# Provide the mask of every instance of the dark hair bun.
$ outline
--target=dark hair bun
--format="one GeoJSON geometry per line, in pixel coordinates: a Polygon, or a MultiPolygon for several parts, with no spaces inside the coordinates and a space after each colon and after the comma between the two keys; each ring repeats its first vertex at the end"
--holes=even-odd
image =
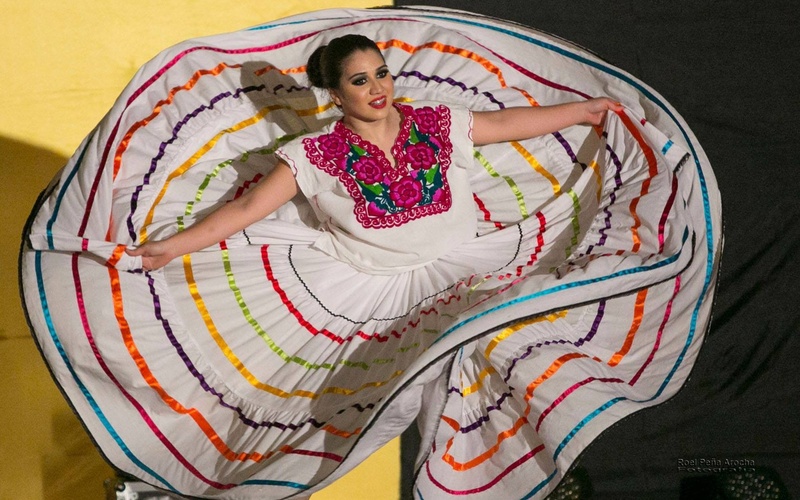
{"type": "Polygon", "coordinates": [[[313,52],[309,58],[306,69],[308,78],[312,86],[320,88],[325,88],[327,87],[324,80],[322,65],[322,57],[327,45],[322,45],[313,52]]]}
{"type": "Polygon", "coordinates": [[[342,75],[343,62],[356,51],[374,51],[382,56],[379,48],[374,41],[362,35],[354,34],[349,34],[331,40],[327,45],[320,46],[313,52],[308,61],[306,71],[310,82],[313,86],[324,89],[333,89],[338,88],[342,75]]]}

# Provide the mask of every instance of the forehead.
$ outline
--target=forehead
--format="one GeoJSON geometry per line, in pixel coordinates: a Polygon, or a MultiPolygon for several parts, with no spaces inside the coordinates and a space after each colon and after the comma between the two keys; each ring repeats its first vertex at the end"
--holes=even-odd
{"type": "Polygon", "coordinates": [[[384,57],[377,51],[369,49],[364,49],[355,51],[342,61],[343,76],[353,75],[358,73],[371,71],[385,65],[384,57]]]}

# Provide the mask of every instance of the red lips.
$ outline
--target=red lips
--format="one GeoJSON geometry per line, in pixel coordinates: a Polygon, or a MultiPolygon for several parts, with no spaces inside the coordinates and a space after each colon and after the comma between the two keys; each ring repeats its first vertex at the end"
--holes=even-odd
{"type": "Polygon", "coordinates": [[[369,103],[370,106],[377,109],[381,109],[385,107],[387,104],[388,100],[385,96],[374,100],[369,103]]]}

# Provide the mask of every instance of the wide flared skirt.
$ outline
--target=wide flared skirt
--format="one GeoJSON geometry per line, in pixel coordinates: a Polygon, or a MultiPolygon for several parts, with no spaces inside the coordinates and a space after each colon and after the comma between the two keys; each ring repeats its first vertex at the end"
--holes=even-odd
{"type": "Polygon", "coordinates": [[[142,67],[111,110],[42,195],[32,215],[21,257],[22,297],[36,338],[55,379],[111,465],[157,486],[186,495],[216,498],[282,498],[313,492],[335,480],[416,421],[423,436],[414,492],[420,498],[529,498],[549,494],[589,442],[629,413],[668,400],[687,379],[708,324],[721,242],[719,198],[708,161],[686,123],[654,90],[582,49],[535,30],[458,11],[419,9],[317,11],[238,32],[188,41],[166,50],[142,67]],[[367,275],[312,248],[320,230],[307,201],[300,196],[269,217],[214,247],[177,259],[158,272],[142,272],[139,260],[124,254],[125,247],[174,234],[247,189],[272,168],[274,147],[337,116],[326,95],[308,89],[303,65],[311,51],[326,40],[352,31],[376,39],[394,73],[397,100],[436,100],[477,110],[573,101],[608,94],[626,106],[599,127],[576,126],[545,137],[476,148],[469,170],[479,228],[477,237],[422,268],[393,275],[367,275]]]}

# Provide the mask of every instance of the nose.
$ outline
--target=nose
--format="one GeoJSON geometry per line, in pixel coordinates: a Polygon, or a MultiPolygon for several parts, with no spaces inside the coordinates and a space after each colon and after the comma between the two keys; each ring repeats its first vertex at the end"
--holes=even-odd
{"type": "Polygon", "coordinates": [[[370,81],[370,93],[373,94],[379,94],[383,92],[384,91],[384,87],[382,83],[379,79],[373,77],[370,81]]]}

